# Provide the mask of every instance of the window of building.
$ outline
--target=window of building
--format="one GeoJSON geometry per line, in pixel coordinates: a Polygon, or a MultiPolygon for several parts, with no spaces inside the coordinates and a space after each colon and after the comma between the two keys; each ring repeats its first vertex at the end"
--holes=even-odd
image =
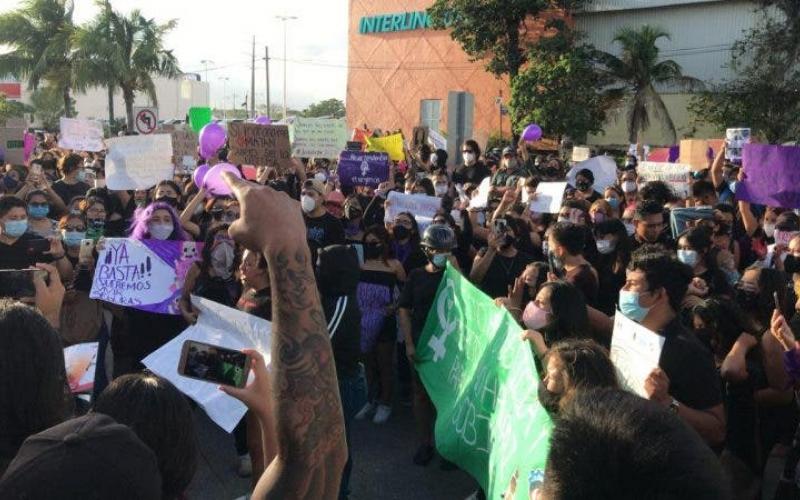
{"type": "Polygon", "coordinates": [[[441,115],[441,100],[429,99],[425,100],[421,100],[420,125],[426,126],[430,129],[438,132],[441,115]]]}

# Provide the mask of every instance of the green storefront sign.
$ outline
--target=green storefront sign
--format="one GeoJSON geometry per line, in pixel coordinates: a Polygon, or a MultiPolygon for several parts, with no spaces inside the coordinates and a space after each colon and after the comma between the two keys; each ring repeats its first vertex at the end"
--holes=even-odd
{"type": "Polygon", "coordinates": [[[428,29],[432,27],[432,22],[427,12],[423,11],[411,12],[388,14],[384,14],[366,17],[362,17],[359,23],[359,34],[382,33],[428,29]]]}

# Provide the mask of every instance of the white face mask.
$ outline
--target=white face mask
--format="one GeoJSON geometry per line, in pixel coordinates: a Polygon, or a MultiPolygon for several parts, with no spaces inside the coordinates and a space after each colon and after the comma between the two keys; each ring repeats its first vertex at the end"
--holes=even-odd
{"type": "Polygon", "coordinates": [[[436,184],[435,186],[435,190],[436,196],[440,197],[444,196],[447,192],[448,190],[448,186],[445,182],[445,184],[436,184]]]}
{"type": "Polygon", "coordinates": [[[637,185],[635,181],[626,181],[622,183],[623,192],[627,193],[631,193],[637,190],[637,185]]]}
{"type": "Polygon", "coordinates": [[[615,249],[615,245],[613,241],[604,239],[598,239],[596,242],[596,246],[599,253],[606,255],[612,253],[615,249]]]}
{"type": "Polygon", "coordinates": [[[226,280],[232,276],[233,272],[232,268],[235,254],[233,244],[227,241],[225,242],[221,242],[213,249],[211,255],[211,266],[217,276],[226,280]]]}
{"type": "Polygon", "coordinates": [[[173,224],[149,224],[149,231],[150,235],[153,239],[160,240],[165,240],[169,238],[172,234],[174,230],[173,224]]]}
{"type": "Polygon", "coordinates": [[[770,238],[774,237],[775,228],[775,224],[773,223],[766,223],[766,221],[763,225],[764,233],[765,231],[766,236],[770,238]]]}
{"type": "Polygon", "coordinates": [[[473,163],[475,160],[475,154],[473,153],[464,153],[463,156],[465,162],[469,164],[473,163]]]}
{"type": "Polygon", "coordinates": [[[313,197],[304,194],[301,198],[301,207],[303,211],[308,214],[314,211],[316,207],[316,202],[313,197]]]}

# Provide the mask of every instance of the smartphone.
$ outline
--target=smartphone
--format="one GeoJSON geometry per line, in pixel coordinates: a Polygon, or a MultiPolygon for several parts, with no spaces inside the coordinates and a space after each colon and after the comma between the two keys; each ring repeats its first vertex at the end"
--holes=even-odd
{"type": "Polygon", "coordinates": [[[37,256],[42,254],[50,250],[50,240],[43,238],[30,239],[26,244],[26,251],[28,255],[32,255],[37,256]]]}
{"type": "Polygon", "coordinates": [[[776,311],[777,309],[780,313],[781,310],[779,297],[777,291],[776,291],[774,292],[773,293],[773,298],[776,311]]]}
{"type": "Polygon", "coordinates": [[[93,253],[96,244],[95,240],[91,239],[82,239],[81,242],[79,252],[79,262],[86,262],[92,258],[93,253]]]}
{"type": "Polygon", "coordinates": [[[494,233],[498,235],[505,233],[508,227],[508,224],[506,219],[499,218],[494,220],[493,229],[494,233]]]}
{"type": "Polygon", "coordinates": [[[22,270],[0,270],[0,297],[16,299],[35,297],[36,294],[33,280],[35,275],[39,275],[44,279],[46,283],[49,281],[49,272],[38,269],[24,269],[22,270]]]}
{"type": "Polygon", "coordinates": [[[178,373],[183,376],[209,382],[241,388],[246,385],[250,364],[250,357],[244,353],[240,351],[195,341],[188,340],[184,342],[178,368],[178,373]]]}

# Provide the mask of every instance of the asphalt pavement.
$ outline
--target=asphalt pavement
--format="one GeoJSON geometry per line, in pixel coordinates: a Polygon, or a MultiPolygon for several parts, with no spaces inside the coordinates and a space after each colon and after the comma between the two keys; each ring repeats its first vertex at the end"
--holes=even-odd
{"type": "MultiPolygon", "coordinates": [[[[440,460],[438,456],[426,467],[415,466],[411,460],[416,448],[415,428],[411,408],[397,403],[391,417],[385,424],[377,425],[368,420],[355,422],[352,433],[352,447],[354,459],[350,500],[364,500],[368,499],[397,500],[412,498],[416,500],[463,500],[477,489],[477,484],[469,475],[459,470],[446,471],[440,470],[440,460]]],[[[202,409],[196,407],[194,414],[200,449],[198,470],[188,492],[188,499],[233,500],[248,494],[250,490],[250,479],[239,478],[236,473],[238,463],[235,451],[233,436],[226,433],[208,419],[202,409]]]]}

